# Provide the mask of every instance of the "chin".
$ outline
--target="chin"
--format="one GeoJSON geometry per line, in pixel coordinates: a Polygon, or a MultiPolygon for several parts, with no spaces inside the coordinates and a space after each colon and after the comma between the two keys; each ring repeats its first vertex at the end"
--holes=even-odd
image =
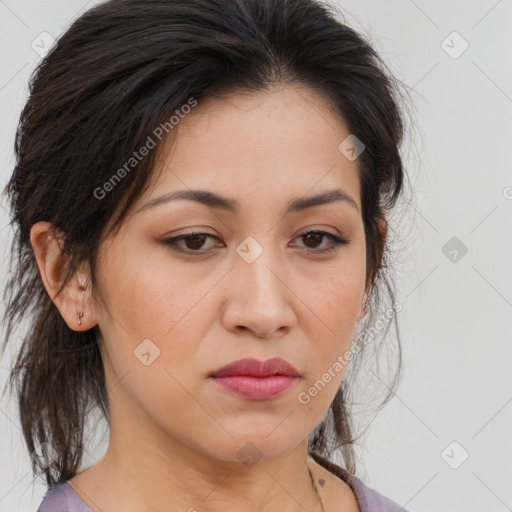
{"type": "MultiPolygon", "coordinates": [[[[260,461],[269,461],[283,457],[293,450],[300,441],[300,438],[294,443],[289,435],[283,436],[271,436],[268,429],[264,432],[250,435],[246,434],[238,436],[219,442],[211,440],[216,449],[212,455],[219,460],[226,462],[241,462],[249,468],[260,461]]],[[[210,446],[209,451],[213,448],[210,446]]]]}

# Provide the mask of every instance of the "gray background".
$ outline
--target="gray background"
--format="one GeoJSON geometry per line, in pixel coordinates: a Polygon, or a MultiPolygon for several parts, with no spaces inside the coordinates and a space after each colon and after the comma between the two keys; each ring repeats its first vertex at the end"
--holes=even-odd
{"type": "MultiPolygon", "coordinates": [[[[512,201],[512,174],[510,166],[512,99],[512,1],[398,0],[394,1],[337,1],[350,24],[369,38],[394,73],[410,87],[417,127],[404,154],[415,193],[414,202],[397,217],[403,233],[396,265],[400,273],[397,300],[404,306],[399,318],[404,352],[405,374],[401,387],[381,413],[365,419],[372,424],[359,444],[359,477],[412,512],[435,511],[512,511],[512,379],[510,369],[512,349],[509,321],[512,313],[511,239],[512,201]],[[470,45],[462,54],[464,40],[470,45]],[[468,252],[462,256],[463,243],[468,252]]],[[[26,99],[28,78],[41,56],[30,46],[40,44],[43,31],[57,37],[75,17],[97,2],[78,0],[17,1],[0,0],[0,131],[2,188],[12,171],[14,134],[21,107],[26,99]]],[[[35,510],[46,490],[42,477],[33,478],[13,402],[5,399],[0,404],[0,512],[35,510]]],[[[5,208],[0,208],[2,251],[6,254],[11,235],[5,208]]],[[[107,439],[94,438],[84,463],[91,463],[102,454],[107,439]]],[[[3,389],[10,361],[2,359],[0,379],[3,389]]],[[[2,259],[2,285],[8,268],[2,259]]]]}

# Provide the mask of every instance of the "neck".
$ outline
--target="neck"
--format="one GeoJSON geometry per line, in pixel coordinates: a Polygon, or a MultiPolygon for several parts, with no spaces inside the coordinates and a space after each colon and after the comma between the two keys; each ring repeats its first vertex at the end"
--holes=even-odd
{"type": "Polygon", "coordinates": [[[123,428],[119,428],[116,416],[111,414],[111,432],[109,446],[105,455],[95,466],[77,475],[70,482],[76,492],[91,508],[107,512],[116,510],[144,512],[151,510],[183,511],[194,512],[202,510],[217,512],[228,510],[243,510],[247,512],[301,512],[307,511],[321,512],[322,507],[308,470],[313,467],[314,462],[308,456],[306,439],[284,456],[276,459],[255,458],[255,462],[245,464],[239,460],[217,460],[180,443],[141,421],[131,423],[123,416],[123,428]]]}

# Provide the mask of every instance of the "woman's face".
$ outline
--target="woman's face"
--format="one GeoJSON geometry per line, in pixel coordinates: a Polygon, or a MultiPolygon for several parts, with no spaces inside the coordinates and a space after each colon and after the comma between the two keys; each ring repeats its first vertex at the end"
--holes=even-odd
{"type": "Polygon", "coordinates": [[[230,96],[202,101],[174,127],[174,146],[159,163],[159,176],[139,200],[117,236],[106,241],[100,248],[97,272],[99,288],[109,310],[96,305],[96,319],[103,338],[103,354],[111,405],[112,433],[129,430],[137,439],[155,443],[155,437],[219,460],[234,461],[244,456],[271,459],[284,455],[301,443],[321,420],[334,397],[342,379],[346,360],[365,299],[365,242],[361,212],[358,162],[342,143],[350,133],[321,97],[298,85],[255,94],[230,96]],[[269,377],[265,382],[273,389],[250,394],[256,377],[226,379],[229,385],[242,388],[242,394],[219,385],[220,379],[210,375],[229,363],[245,358],[266,359],[280,357],[297,369],[299,378],[269,377]],[[198,190],[227,199],[230,209],[219,199],[202,202],[181,198],[143,207],[163,195],[198,190]],[[195,232],[203,233],[193,238],[164,242],[195,232]],[[329,192],[321,202],[306,200],[329,192]],[[349,243],[337,245],[334,238],[344,239],[349,243]]]}

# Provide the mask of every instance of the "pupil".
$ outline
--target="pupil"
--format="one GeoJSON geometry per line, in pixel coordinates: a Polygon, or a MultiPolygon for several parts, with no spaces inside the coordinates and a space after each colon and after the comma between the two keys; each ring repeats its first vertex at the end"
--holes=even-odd
{"type": "MultiPolygon", "coordinates": [[[[318,233],[311,233],[306,235],[306,246],[309,239],[310,241],[312,237],[313,238],[313,242],[315,241],[314,239],[316,238],[318,243],[319,240],[317,239],[322,237],[322,235],[318,233]]],[[[315,243],[314,246],[316,246],[315,243]]]]}
{"type": "Polygon", "coordinates": [[[195,235],[191,235],[191,237],[187,238],[187,245],[189,249],[200,249],[203,244],[204,240],[204,235],[197,234],[195,235]],[[201,243],[196,243],[199,241],[201,243]]]}

